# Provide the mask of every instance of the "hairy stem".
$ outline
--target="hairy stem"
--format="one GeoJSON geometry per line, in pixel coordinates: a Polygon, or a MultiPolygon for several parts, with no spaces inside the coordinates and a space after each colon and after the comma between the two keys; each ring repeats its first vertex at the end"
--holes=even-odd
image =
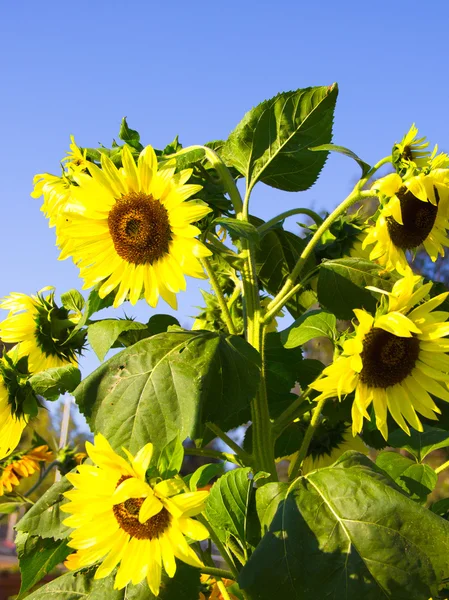
{"type": "Polygon", "coordinates": [[[245,451],[233,440],[214,423],[209,422],[205,424],[213,433],[230,447],[235,453],[245,464],[250,465],[252,461],[251,456],[245,451]]]}
{"type": "Polygon", "coordinates": [[[208,574],[217,577],[222,577],[224,578],[233,580],[234,576],[232,572],[217,568],[208,566],[204,566],[200,568],[201,572],[201,573],[208,574]]]}
{"type": "Polygon", "coordinates": [[[242,463],[235,454],[225,453],[227,452],[221,452],[213,449],[203,448],[185,448],[185,454],[193,456],[196,456],[212,458],[239,465],[242,463]]]}
{"type": "Polygon", "coordinates": [[[210,282],[215,294],[221,310],[223,320],[230,334],[236,335],[238,333],[234,325],[227,303],[215,272],[211,266],[210,261],[206,258],[199,259],[200,260],[209,278],[210,282]]]}
{"type": "Polygon", "coordinates": [[[312,439],[316,429],[320,421],[321,412],[327,399],[328,398],[323,398],[316,406],[312,413],[312,416],[296,459],[290,471],[290,478],[293,479],[299,474],[302,464],[306,456],[312,439]]]}
{"type": "Polygon", "coordinates": [[[284,212],[274,217],[259,227],[258,228],[259,233],[262,234],[263,233],[279,222],[282,221],[291,216],[302,214],[309,216],[319,226],[324,221],[315,211],[305,208],[295,208],[284,212]]]}

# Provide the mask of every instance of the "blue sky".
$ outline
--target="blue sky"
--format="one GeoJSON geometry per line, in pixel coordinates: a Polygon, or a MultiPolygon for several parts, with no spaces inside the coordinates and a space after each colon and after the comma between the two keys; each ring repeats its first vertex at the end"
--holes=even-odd
{"type": "MultiPolygon", "coordinates": [[[[59,162],[68,148],[70,133],[81,146],[107,145],[117,133],[122,116],[127,116],[130,126],[140,130],[143,142],[162,147],[178,134],[184,146],[226,137],[249,108],[281,91],[338,81],[340,92],[335,118],[334,142],[349,147],[370,163],[384,156],[415,120],[420,130],[443,149],[448,148],[447,100],[449,93],[447,30],[449,3],[435,2],[433,10],[424,10],[421,1],[364,3],[352,1],[284,2],[167,2],[79,0],[73,3],[27,1],[3,3],[0,9],[1,136],[0,155],[0,183],[2,259],[0,297],[17,290],[32,293],[46,285],[55,285],[58,293],[80,285],[77,270],[69,261],[58,262],[53,233],[40,211],[40,202],[29,197],[34,173],[51,172],[58,174],[59,162]]],[[[259,184],[252,195],[252,211],[265,218],[297,205],[329,210],[345,197],[358,176],[358,167],[346,158],[334,155],[329,159],[318,183],[304,194],[286,194],[259,184]]],[[[200,298],[197,282],[190,279],[187,292],[180,295],[179,321],[188,326],[200,298]]],[[[144,320],[156,312],[143,304],[134,309],[124,304],[126,312],[144,320]]],[[[81,362],[85,374],[99,363],[89,355],[81,362]]],[[[161,300],[157,312],[172,312],[161,300]]]]}

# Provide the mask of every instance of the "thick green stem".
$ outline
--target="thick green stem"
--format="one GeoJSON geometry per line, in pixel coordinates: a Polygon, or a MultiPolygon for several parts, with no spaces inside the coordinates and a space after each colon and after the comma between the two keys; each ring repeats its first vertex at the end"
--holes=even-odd
{"type": "Polygon", "coordinates": [[[207,258],[201,258],[201,262],[209,278],[210,282],[215,294],[221,310],[223,320],[226,325],[230,334],[236,335],[238,333],[235,327],[225,298],[216,275],[207,258]]]}
{"type": "Polygon", "coordinates": [[[321,412],[327,399],[326,397],[318,403],[313,411],[311,419],[296,459],[290,471],[290,478],[293,479],[299,474],[302,464],[307,455],[310,443],[317,427],[320,421],[321,412]]]}
{"type": "Polygon", "coordinates": [[[217,577],[222,577],[224,578],[233,580],[234,576],[232,572],[217,568],[208,566],[204,566],[200,568],[201,572],[201,573],[208,574],[217,577]]]}
{"type": "Polygon", "coordinates": [[[441,472],[449,467],[449,461],[446,461],[446,462],[439,466],[440,467],[435,468],[435,473],[439,474],[441,472]]]}
{"type": "Polygon", "coordinates": [[[315,211],[305,208],[296,208],[284,212],[274,217],[259,227],[258,228],[259,233],[262,234],[263,233],[279,222],[282,221],[291,216],[302,214],[306,215],[313,219],[315,223],[319,226],[324,221],[315,211]]]}
{"type": "Polygon", "coordinates": [[[214,423],[208,422],[206,425],[216,436],[226,443],[245,464],[250,465],[252,461],[251,456],[245,451],[233,440],[214,423]]]}
{"type": "Polygon", "coordinates": [[[359,181],[349,195],[321,224],[301,254],[292,272],[287,278],[283,287],[267,308],[267,314],[272,313],[273,307],[278,307],[277,311],[284,306],[289,293],[294,286],[297,279],[300,275],[309,257],[320,240],[322,236],[329,228],[335,220],[349,209],[354,204],[361,199],[375,196],[375,193],[369,190],[364,192],[363,187],[379,168],[388,162],[391,162],[391,157],[386,157],[380,161],[370,170],[366,176],[359,181]]]}

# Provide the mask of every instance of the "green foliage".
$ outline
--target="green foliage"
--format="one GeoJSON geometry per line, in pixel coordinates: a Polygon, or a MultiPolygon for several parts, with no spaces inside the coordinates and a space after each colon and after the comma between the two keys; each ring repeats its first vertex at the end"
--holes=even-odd
{"type": "Polygon", "coordinates": [[[54,400],[58,399],[60,395],[68,392],[72,392],[81,383],[81,375],[80,370],[72,365],[65,365],[67,366],[51,368],[33,375],[29,379],[29,383],[35,393],[40,395],[49,400],[54,400]]]}
{"type": "MultiPolygon", "coordinates": [[[[28,600],[78,600],[82,598],[86,600],[155,600],[156,598],[149,589],[145,580],[136,586],[130,584],[121,590],[114,589],[115,572],[105,579],[94,580],[95,568],[91,568],[75,572],[69,572],[46,584],[27,597],[28,600]]],[[[157,598],[163,600],[198,600],[200,585],[200,571],[178,561],[175,577],[171,579],[164,575],[160,593],[157,598]]]]}
{"type": "Polygon", "coordinates": [[[125,332],[146,329],[146,325],[132,320],[124,319],[106,319],[91,324],[88,328],[88,340],[99,360],[103,361],[107,353],[117,340],[121,334],[125,332]]]}
{"type": "Polygon", "coordinates": [[[318,300],[321,306],[332,313],[339,319],[350,320],[354,317],[353,308],[364,309],[373,313],[376,308],[376,299],[372,292],[366,289],[367,285],[390,291],[394,283],[394,278],[391,273],[387,273],[383,268],[375,263],[359,258],[343,258],[341,259],[327,261],[320,265],[317,288],[318,300]]]}
{"type": "MultiPolygon", "coordinates": [[[[332,467],[313,472],[291,484],[285,497],[280,501],[274,518],[265,535],[239,577],[240,586],[258,600],[274,598],[297,598],[301,600],[311,600],[329,595],[354,600],[362,597],[371,600],[427,600],[437,593],[438,584],[449,574],[445,557],[449,544],[449,523],[408,499],[367,457],[349,451],[332,467]]],[[[277,493],[282,497],[283,490],[280,486],[277,493]]]]}
{"type": "Polygon", "coordinates": [[[160,476],[164,479],[168,479],[173,477],[178,474],[181,469],[184,457],[184,450],[182,442],[178,435],[163,448],[158,460],[157,468],[160,476]]]}
{"type": "Polygon", "coordinates": [[[336,317],[331,313],[319,310],[315,310],[306,313],[296,320],[288,329],[281,332],[281,340],[285,348],[293,348],[301,346],[308,341],[318,337],[326,337],[333,341],[336,336],[336,317]]]}
{"type": "Polygon", "coordinates": [[[239,468],[225,474],[216,482],[212,488],[206,504],[206,515],[212,527],[220,539],[227,545],[232,539],[241,546],[243,552],[246,552],[246,543],[247,515],[253,483],[250,474],[250,468],[239,468]]]}
{"type": "Polygon", "coordinates": [[[52,538],[43,538],[23,533],[19,533],[15,539],[20,567],[22,574],[21,586],[18,598],[23,598],[25,593],[62,562],[74,551],[67,546],[66,540],[55,540],[52,538]]]}
{"type": "Polygon", "coordinates": [[[394,452],[381,452],[376,460],[376,464],[386,472],[412,499],[423,503],[427,500],[427,496],[433,491],[436,485],[438,477],[434,470],[428,464],[418,464],[406,457],[394,452]]]}
{"type": "Polygon", "coordinates": [[[214,220],[213,224],[221,226],[225,228],[231,235],[233,237],[237,239],[241,238],[246,239],[258,245],[260,236],[255,226],[248,222],[232,218],[219,218],[214,220]]]}
{"type": "Polygon", "coordinates": [[[197,489],[201,488],[209,484],[212,479],[219,476],[223,474],[224,470],[224,464],[220,462],[221,463],[211,463],[203,465],[196,470],[189,478],[189,486],[191,491],[197,491],[197,489]]]}
{"type": "Polygon", "coordinates": [[[334,152],[342,154],[352,159],[358,163],[362,170],[362,177],[365,177],[371,168],[370,165],[361,159],[353,152],[345,147],[333,144],[322,144],[322,145],[309,148],[309,150],[316,151],[334,152]]]}
{"type": "Polygon", "coordinates": [[[73,311],[78,314],[83,310],[85,303],[84,299],[80,292],[76,289],[72,289],[67,292],[62,294],[61,295],[61,302],[64,308],[70,311],[73,311]]]}
{"type": "Polygon", "coordinates": [[[326,159],[327,152],[311,153],[310,147],[330,142],[332,134],[333,115],[339,87],[335,84],[331,86],[308,88],[279,94],[273,98],[262,103],[247,113],[243,119],[230,135],[223,150],[227,162],[236,168],[246,178],[249,191],[259,180],[270,186],[287,191],[302,191],[311,187],[318,177],[326,159]]]}
{"type": "Polygon", "coordinates": [[[226,336],[209,332],[187,332],[180,331],[159,334],[143,340],[115,355],[84,380],[74,393],[81,410],[94,431],[102,432],[116,449],[125,447],[134,453],[151,440],[158,452],[179,432],[181,438],[202,438],[205,424],[209,420],[228,430],[245,422],[249,417],[249,403],[257,388],[259,377],[259,355],[248,343],[236,336],[226,336]]]}
{"type": "Polygon", "coordinates": [[[449,447],[449,432],[442,429],[424,424],[422,433],[414,429],[410,429],[410,436],[406,435],[401,429],[398,429],[391,434],[388,439],[388,444],[393,447],[398,448],[404,448],[414,456],[418,462],[422,462],[426,456],[435,450],[449,447]]]}

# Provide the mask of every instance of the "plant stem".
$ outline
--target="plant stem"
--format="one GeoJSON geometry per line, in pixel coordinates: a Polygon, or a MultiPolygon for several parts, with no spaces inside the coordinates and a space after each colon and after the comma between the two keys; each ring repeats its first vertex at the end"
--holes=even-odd
{"type": "Polygon", "coordinates": [[[309,448],[310,443],[320,420],[321,412],[327,399],[328,398],[323,398],[316,406],[312,413],[312,416],[296,459],[290,471],[290,478],[293,479],[298,475],[309,448]]]}
{"type": "Polygon", "coordinates": [[[370,190],[366,191],[362,190],[364,186],[379,168],[388,162],[391,162],[391,156],[383,159],[373,166],[365,177],[360,180],[348,196],[321,224],[301,254],[292,272],[287,278],[283,287],[267,308],[267,315],[272,312],[273,307],[277,307],[279,311],[285,304],[285,299],[293,287],[296,281],[303,269],[307,260],[320,240],[323,234],[327,231],[334,221],[356,202],[362,199],[375,196],[374,192],[370,190]]]}
{"type": "Polygon", "coordinates": [[[221,555],[227,563],[230,569],[232,574],[230,578],[236,580],[237,580],[239,572],[238,571],[231,556],[230,555],[224,545],[223,545],[208,521],[204,516],[200,514],[196,518],[208,529],[212,542],[214,543],[221,555]]]}
{"type": "Polygon", "coordinates": [[[435,473],[439,474],[441,472],[447,468],[449,467],[449,460],[447,461],[441,465],[439,467],[435,468],[435,473]]]}
{"type": "Polygon", "coordinates": [[[214,423],[209,422],[205,424],[214,434],[227,444],[244,463],[250,465],[252,461],[251,456],[245,451],[233,440],[214,423]]]}
{"type": "Polygon", "coordinates": [[[205,566],[201,567],[201,573],[212,575],[216,577],[224,577],[224,578],[233,580],[234,576],[232,572],[222,569],[208,566],[205,566]]]}
{"type": "Polygon", "coordinates": [[[274,225],[279,222],[291,216],[302,214],[306,215],[313,219],[315,223],[319,226],[324,221],[315,211],[305,208],[295,208],[284,212],[274,217],[259,227],[258,228],[259,233],[261,234],[268,230],[274,225]]]}
{"type": "Polygon", "coordinates": [[[55,460],[55,461],[51,462],[48,466],[41,474],[38,481],[25,493],[25,497],[30,496],[33,492],[37,490],[54,467],[59,465],[59,461],[55,460]]]}
{"type": "Polygon", "coordinates": [[[233,454],[222,452],[216,450],[205,448],[185,448],[185,454],[193,456],[197,456],[206,457],[212,458],[239,465],[241,464],[241,461],[233,454]]]}
{"type": "Polygon", "coordinates": [[[212,287],[214,291],[221,310],[223,319],[228,329],[229,333],[235,335],[238,333],[235,327],[225,298],[215,273],[209,262],[207,258],[200,259],[201,263],[205,270],[209,278],[212,287]]]}

